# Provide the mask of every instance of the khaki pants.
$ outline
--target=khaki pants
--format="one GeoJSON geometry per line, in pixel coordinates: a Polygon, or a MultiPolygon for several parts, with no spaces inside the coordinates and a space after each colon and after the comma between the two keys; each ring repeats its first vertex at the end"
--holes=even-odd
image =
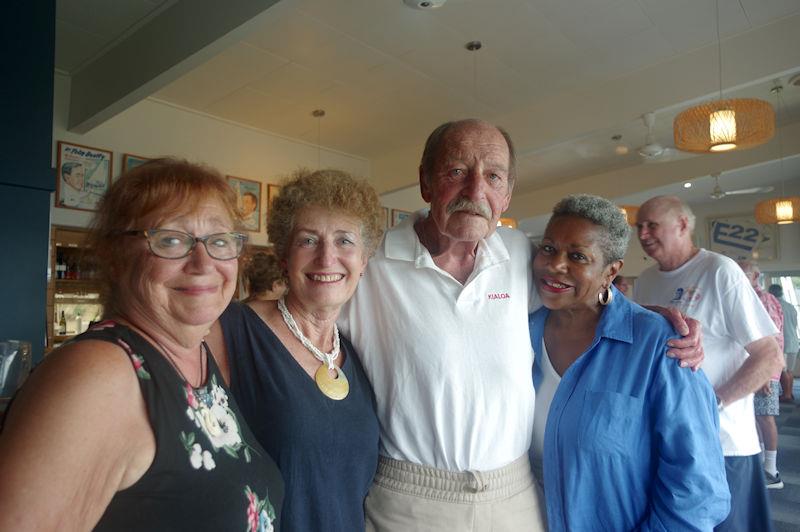
{"type": "Polygon", "coordinates": [[[367,532],[393,532],[474,531],[478,532],[537,531],[545,529],[527,454],[505,467],[487,472],[452,472],[391,459],[381,456],[376,476],[365,502],[367,532]]]}

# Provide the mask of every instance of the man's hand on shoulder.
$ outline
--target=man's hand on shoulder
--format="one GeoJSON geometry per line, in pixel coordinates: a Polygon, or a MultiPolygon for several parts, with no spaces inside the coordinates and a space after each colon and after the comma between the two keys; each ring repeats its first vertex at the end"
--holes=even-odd
{"type": "Polygon", "coordinates": [[[670,340],[668,346],[667,356],[678,359],[681,367],[690,367],[694,372],[699,369],[704,359],[704,353],[702,343],[702,325],[696,320],[684,315],[674,307],[645,306],[650,310],[658,313],[665,317],[682,338],[670,340]]]}

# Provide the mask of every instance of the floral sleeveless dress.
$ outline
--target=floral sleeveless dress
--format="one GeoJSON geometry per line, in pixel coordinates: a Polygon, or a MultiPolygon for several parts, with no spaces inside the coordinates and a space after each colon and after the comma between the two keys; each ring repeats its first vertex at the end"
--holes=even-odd
{"type": "Polygon", "coordinates": [[[154,347],[136,332],[113,321],[103,321],[72,341],[101,340],[116,344],[126,352],[137,375],[156,441],[156,453],[150,468],[134,485],[115,494],[95,529],[100,531],[137,530],[186,530],[272,532],[276,506],[283,489],[274,479],[280,478],[275,464],[261,447],[243,420],[235,401],[224,383],[213,357],[208,355],[208,381],[200,388],[192,388],[154,347]]]}

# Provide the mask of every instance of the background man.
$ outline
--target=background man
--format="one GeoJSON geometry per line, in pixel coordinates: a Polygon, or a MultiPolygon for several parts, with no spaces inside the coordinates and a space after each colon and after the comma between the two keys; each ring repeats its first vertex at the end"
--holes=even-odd
{"type": "MultiPolygon", "coordinates": [[[[764,465],[766,484],[767,489],[782,489],[784,485],[777,469],[777,457],[778,433],[775,416],[779,416],[780,372],[776,372],[764,386],[754,394],[754,410],[759,434],[764,450],[764,465]]],[[[739,264],[768,314],[779,330],[779,334],[775,337],[782,352],[784,348],[783,332],[784,328],[784,316],[779,300],[761,288],[760,281],[762,276],[760,269],[756,263],[751,261],[740,261],[739,264]]]]}
{"type": "Polygon", "coordinates": [[[794,306],[783,298],[784,293],[781,285],[775,284],[769,286],[768,291],[777,298],[782,308],[784,317],[784,342],[785,368],[781,375],[781,382],[782,394],[779,401],[790,403],[794,401],[793,392],[793,369],[795,365],[800,347],[800,342],[797,335],[797,313],[794,306]]]}
{"type": "Polygon", "coordinates": [[[645,270],[634,285],[634,299],[641,304],[673,306],[702,323],[706,358],[703,368],[715,389],[720,413],[720,438],[726,461],[726,471],[731,497],[731,513],[717,530],[771,530],[771,520],[759,455],[760,449],[753,412],[753,392],[763,386],[782,365],[782,356],[774,336],[778,331],[759,301],[740,268],[729,258],[696,247],[691,240],[695,219],[692,212],[678,197],[660,196],[649,200],[640,207],[637,218],[638,234],[642,249],[659,264],[645,270]]]}

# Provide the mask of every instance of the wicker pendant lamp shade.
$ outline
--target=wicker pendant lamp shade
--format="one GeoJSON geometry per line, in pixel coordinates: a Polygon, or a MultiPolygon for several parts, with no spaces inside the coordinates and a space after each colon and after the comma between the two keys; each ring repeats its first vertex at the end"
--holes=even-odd
{"type": "Polygon", "coordinates": [[[620,205],[619,208],[622,212],[626,220],[630,226],[635,226],[637,218],[639,207],[634,205],[620,205]]]}
{"type": "Polygon", "coordinates": [[[701,153],[750,148],[764,143],[773,137],[775,130],[775,117],[773,108],[769,103],[762,100],[741,98],[717,100],[689,108],[677,115],[673,125],[674,141],[676,148],[686,152],[701,153]]]}
{"type": "Polygon", "coordinates": [[[758,224],[787,224],[796,222],[800,222],[800,197],[796,196],[773,198],[762,201],[757,204],[755,210],[755,218],[758,224]]]}

